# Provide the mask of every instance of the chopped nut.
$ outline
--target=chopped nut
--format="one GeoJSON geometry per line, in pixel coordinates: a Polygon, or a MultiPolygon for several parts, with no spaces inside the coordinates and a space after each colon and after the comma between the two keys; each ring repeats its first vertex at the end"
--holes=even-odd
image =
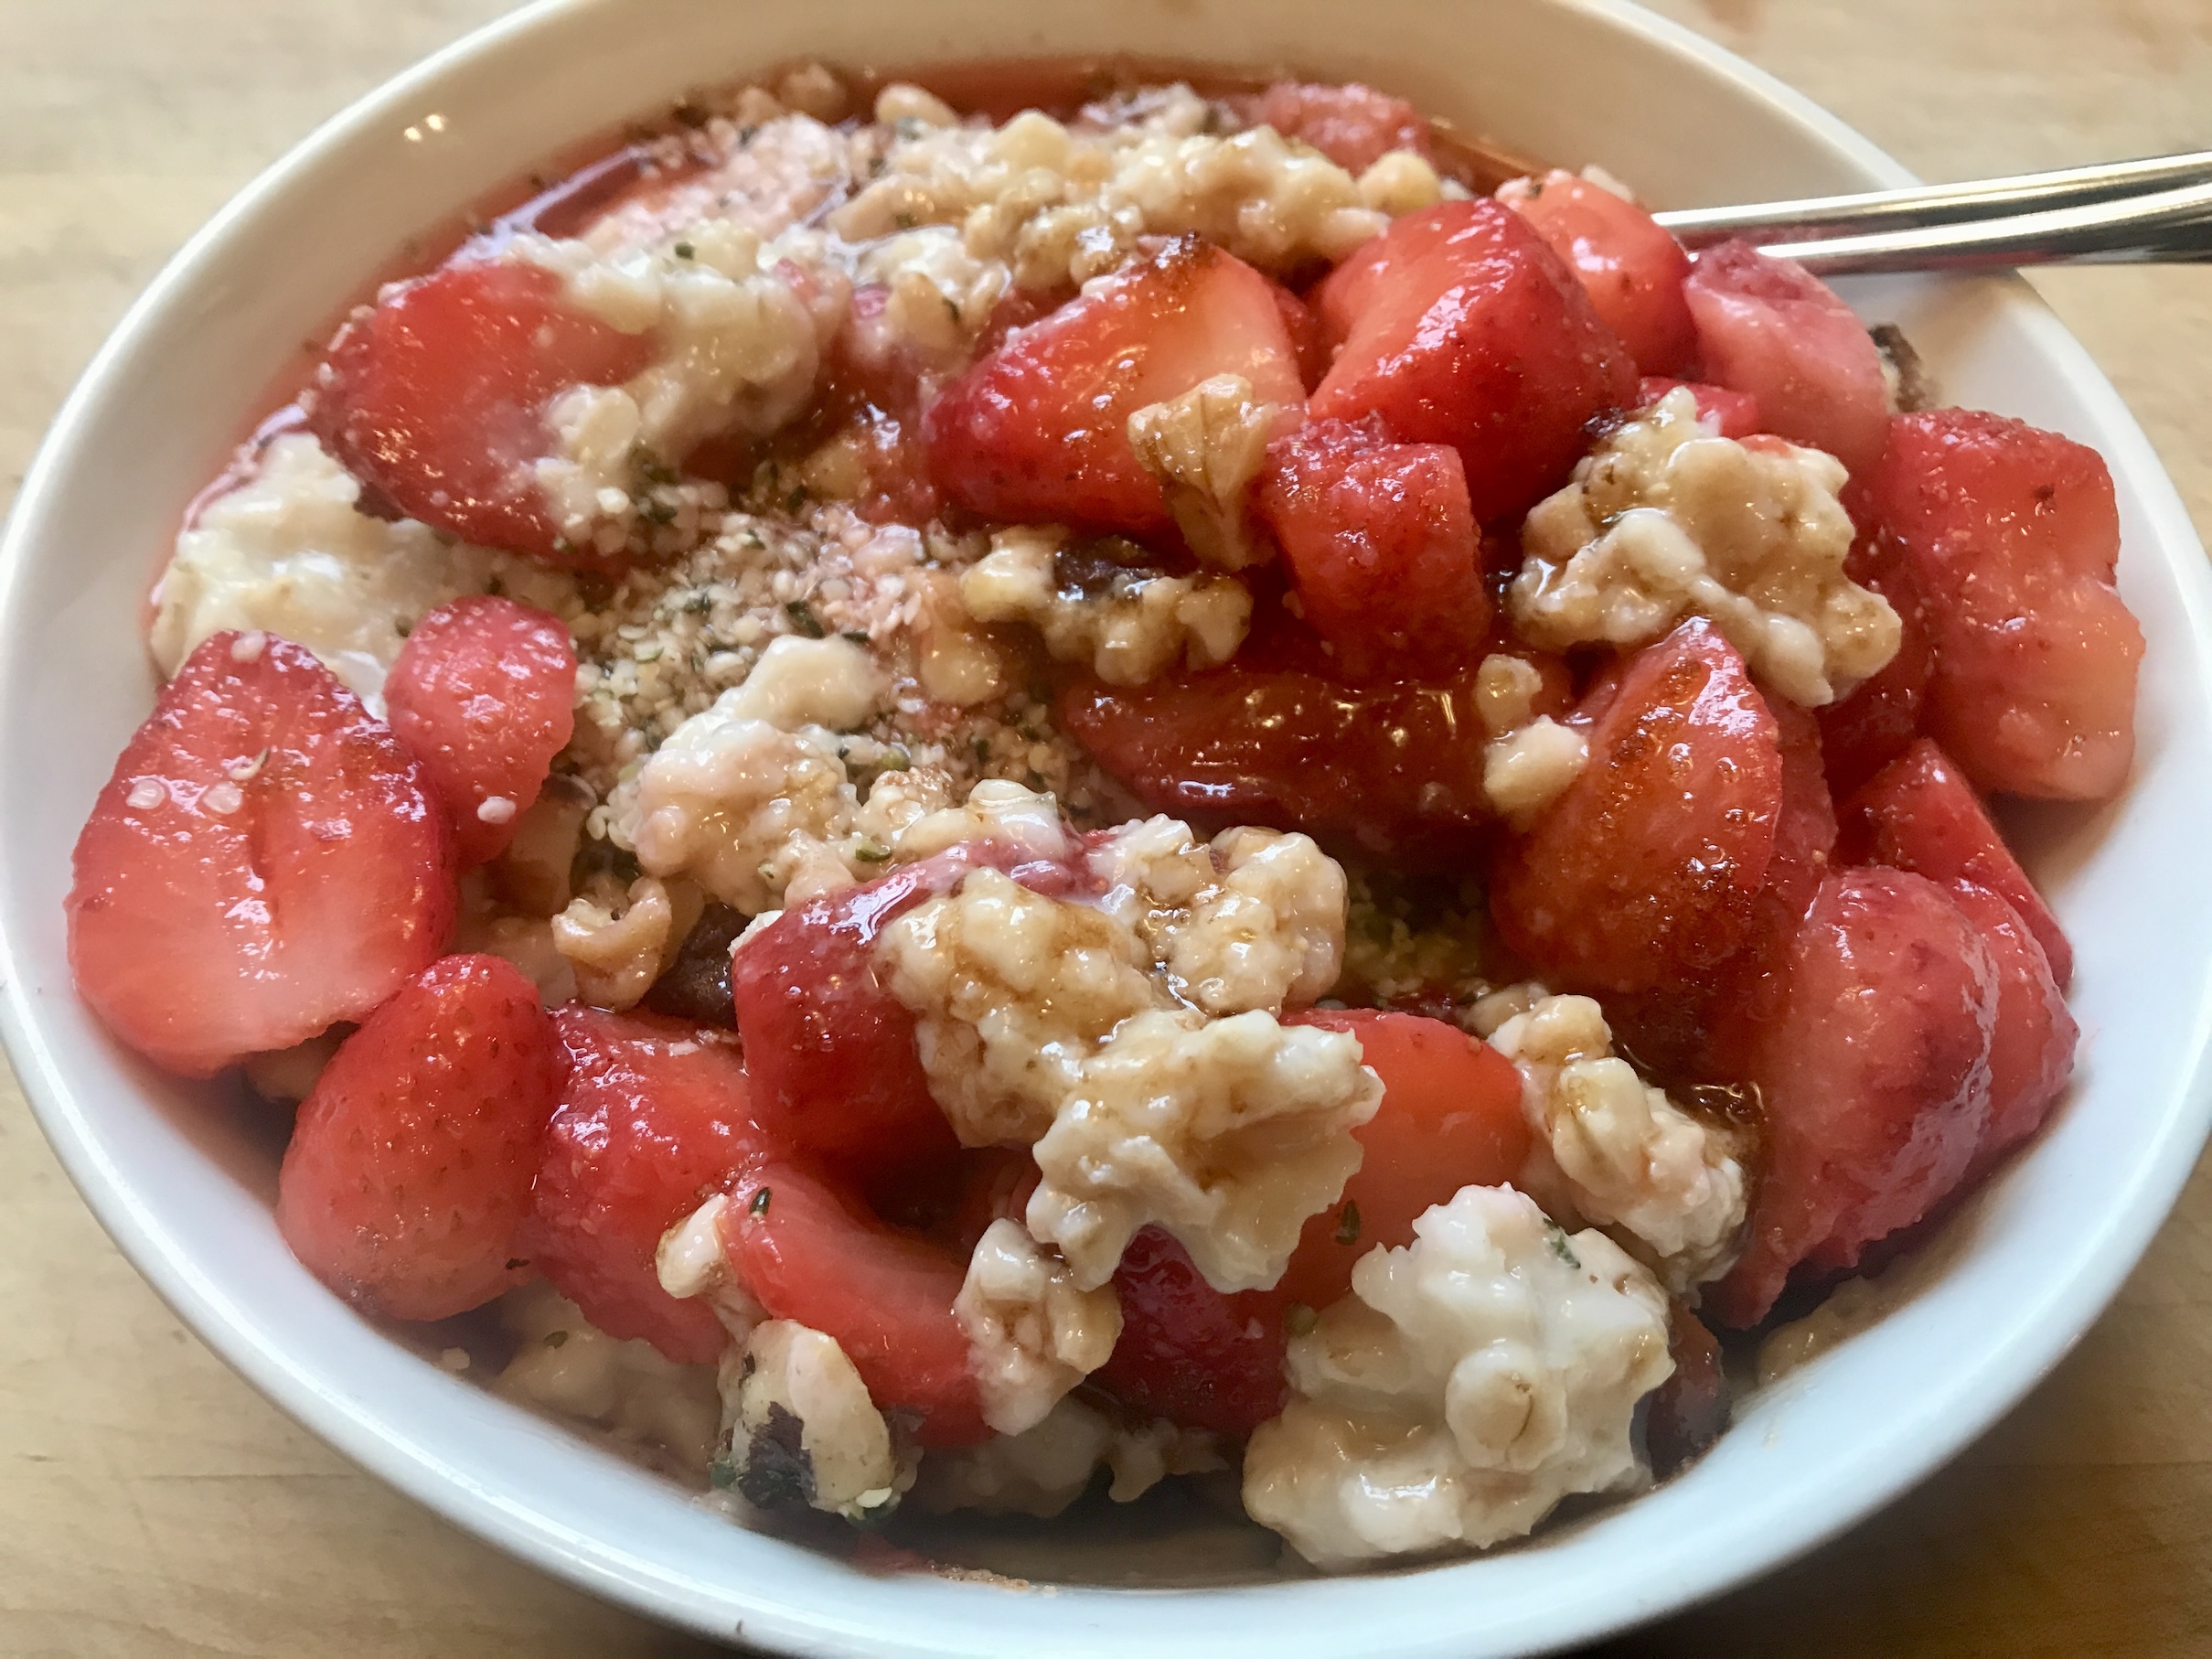
{"type": "Polygon", "coordinates": [[[1074,1386],[1109,1358],[1121,1330],[1121,1314],[1111,1285],[1079,1290],[1064,1263],[1042,1250],[1018,1223],[1001,1217],[991,1224],[977,1245],[953,1311],[970,1342],[970,1367],[978,1382],[986,1423],[1001,1434],[1017,1435],[1036,1426],[1074,1386]]]}
{"type": "Polygon", "coordinates": [[[1341,903],[1320,894],[1319,914],[1266,914],[1277,878],[1320,857],[1300,836],[1227,841],[1227,882],[1183,827],[1163,819],[1159,859],[1125,846],[1117,859],[1125,890],[1101,908],[1042,896],[987,868],[891,925],[878,941],[892,992],[916,1014],[916,1044],[935,1097],[965,1144],[1031,1144],[1044,1178],[1026,1214],[1031,1236],[1059,1247],[1083,1290],[1106,1283],[1135,1230],[1154,1222],[1178,1236],[1209,1281],[1226,1290],[1274,1283],[1308,1217],[1335,1200],[1360,1157],[1352,1130],[1373,1114],[1381,1088],[1350,1036],[1309,1027],[1287,1027],[1261,1010],[1213,1020],[1177,1000],[1170,970],[1180,948],[1195,980],[1225,1004],[1233,983],[1273,1001],[1326,971],[1341,947],[1341,903]],[[1179,894],[1194,907],[1170,925],[1154,913],[1158,947],[1140,937],[1137,923],[1179,894]]]}
{"type": "Polygon", "coordinates": [[[1209,379],[1180,396],[1139,409],[1128,417],[1126,434],[1140,466],[1160,482],[1170,511],[1200,562],[1230,571],[1244,570],[1271,558],[1274,549],[1247,521],[1250,487],[1263,466],[1267,442],[1287,412],[1277,405],[1256,401],[1251,382],[1238,376],[1223,375],[1209,379]]]}
{"type": "Polygon", "coordinates": [[[1657,638],[1686,614],[1708,615],[1761,677],[1804,707],[1825,706],[1886,665],[1900,646],[1900,621],[1885,598],[1849,581],[1843,570],[1854,530],[1837,497],[1846,478],[1842,464],[1823,453],[1762,437],[1740,443],[1704,433],[1692,392],[1677,388],[1640,417],[1624,423],[1577,466],[1572,483],[1532,509],[1523,531],[1526,560],[1508,595],[1514,625],[1531,643],[1555,649],[1591,640],[1630,647],[1657,638]]]}
{"type": "Polygon", "coordinates": [[[1346,890],[1342,870],[1304,835],[1244,828],[1224,831],[1208,848],[1180,820],[1158,817],[1123,826],[1089,852],[1086,863],[1106,890],[1098,904],[1142,937],[1175,995],[1213,1014],[1280,1010],[1288,1003],[1310,1003],[1328,992],[1340,975],[1344,951],[1346,890]]]}
{"type": "Polygon", "coordinates": [[[1181,658],[1197,670],[1228,661],[1244,639],[1251,611],[1251,595],[1241,581],[1208,573],[1173,578],[1159,571],[1092,561],[1087,569],[1070,555],[1062,531],[1023,527],[994,534],[991,551],[962,573],[958,593],[969,614],[981,623],[1025,622],[1038,628],[1055,660],[1086,662],[1107,683],[1137,686],[1156,678],[1181,658]]]}
{"type": "Polygon", "coordinates": [[[1442,181],[1433,166],[1424,157],[1409,150],[1394,150],[1378,158],[1362,173],[1357,183],[1361,196],[1368,207],[1395,218],[1432,206],[1442,198],[1442,181]]]}
{"type": "Polygon", "coordinates": [[[1737,1253],[1747,1208],[1747,1179],[1734,1135],[1687,1114],[1612,1054],[1610,1031],[1598,1003],[1587,997],[1540,995],[1490,1033],[1489,1042],[1521,1069],[1525,1115],[1536,1137],[1520,1183],[1555,1215],[1615,1228],[1624,1244],[1658,1272],[1676,1292],[1721,1276],[1737,1253]]]}
{"type": "Polygon", "coordinates": [[[576,897],[551,923],[553,944],[574,969],[579,994],[596,1006],[615,1010],[628,1009],[644,997],[681,940],[668,891],[657,878],[646,876],[630,884],[621,910],[586,896],[576,897]]]}
{"type": "Polygon", "coordinates": [[[860,1521],[889,1513],[914,1481],[913,1461],[898,1456],[887,1421],[875,1407],[859,1373],[833,1338],[792,1322],[771,1320],[754,1329],[742,1347],[732,1345],[720,1369],[726,1452],[739,1493],[762,1508],[808,1506],[860,1521]]]}
{"type": "Polygon", "coordinates": [[[873,109],[874,120],[881,125],[895,126],[902,123],[914,122],[930,127],[949,127],[958,124],[958,115],[942,100],[923,88],[907,82],[894,81],[886,84],[877,94],[873,109]]]}
{"type": "Polygon", "coordinates": [[[734,1341],[742,1344],[766,1318],[766,1312],[736,1277],[721,1241],[721,1224],[731,1202],[727,1194],[718,1193],[665,1233],[656,1249],[656,1276],[664,1292],[679,1300],[702,1298],[734,1341]]]}
{"type": "Polygon", "coordinates": [[[1129,1239],[1145,1225],[1157,1225],[1179,1239],[1207,1282],[1224,1291],[1269,1287],[1278,1280],[1308,1218],[1335,1201],[1361,1159],[1352,1130],[1372,1118],[1383,1093],[1375,1075],[1360,1064],[1358,1042],[1344,1033],[1282,1024],[1258,1011],[1210,1021],[1188,1011],[1139,1013],[1116,1031],[1081,1069],[1081,1084],[1033,1151],[1043,1178],[1027,1209],[1031,1236],[1058,1246],[1082,1287],[1109,1280],[1129,1239]]]}

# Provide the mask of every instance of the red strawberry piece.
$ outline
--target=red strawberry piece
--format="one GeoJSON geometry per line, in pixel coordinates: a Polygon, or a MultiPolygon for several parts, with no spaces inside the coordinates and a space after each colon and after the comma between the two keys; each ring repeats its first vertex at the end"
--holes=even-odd
{"type": "Polygon", "coordinates": [[[172,1073],[206,1077],[250,1054],[288,1048],[341,1021],[360,1021],[443,951],[457,908],[450,832],[419,765],[347,690],[305,649],[257,632],[214,635],[187,658],[120,758],[77,841],[68,901],[69,955],[80,996],[121,1039],[172,1073]]]}
{"type": "Polygon", "coordinates": [[[1825,874],[1839,837],[1839,820],[1825,775],[1821,731],[1812,714],[1784,698],[1769,699],[1769,710],[1775,719],[1782,767],[1781,802],[1774,853],[1769,866],[1761,902],[1774,904],[1791,927],[1802,917],[1825,874]]]}
{"type": "Polygon", "coordinates": [[[1328,642],[1341,673],[1350,680],[1442,678],[1471,666],[1491,612],[1462,464],[1457,452],[1442,444],[1396,444],[1382,440],[1373,429],[1332,421],[1315,423],[1273,442],[1254,496],[1255,510],[1281,547],[1307,622],[1328,642]]]}
{"type": "Polygon", "coordinates": [[[1743,1328],[1762,1320],[1795,1268],[1828,1274],[1852,1268],[1866,1247],[1918,1222],[1960,1185],[1982,1140],[1990,1118],[1992,1040],[1998,1013],[1999,977],[1982,934],[1942,889],[1918,875],[1894,871],[1847,869],[1828,876],[1787,954],[1779,1011],[1757,1040],[1748,1077],[1762,1093],[1768,1161],[1743,1256],[1726,1278],[1710,1289],[1705,1305],[1726,1324],[1743,1328]]]}
{"type": "Polygon", "coordinates": [[[914,1017],[892,994],[875,961],[875,943],[882,929],[913,907],[957,885],[969,870],[992,860],[993,849],[964,847],[860,885],[792,905],[733,952],[730,981],[759,1119],[785,1141],[859,1179],[949,1156],[958,1148],[954,1133],[935,1100],[916,1051],[914,1017]]]}
{"type": "Polygon", "coordinates": [[[1285,80],[1230,101],[1238,114],[1252,124],[1270,126],[1285,137],[1304,142],[1356,176],[1390,151],[1409,150],[1427,158],[1433,155],[1428,125],[1411,104],[1359,83],[1333,85],[1285,80]]]}
{"type": "Polygon", "coordinates": [[[559,559],[565,548],[533,470],[555,447],[546,409],[561,392],[576,385],[617,385],[643,370],[654,354],[652,337],[625,333],[563,303],[559,276],[526,261],[462,258],[422,277],[389,285],[345,326],[329,348],[310,411],[314,428],[339,462],[408,515],[471,541],[559,559]]]}
{"type": "Polygon", "coordinates": [[[552,1119],[525,1241],[532,1264],[598,1328],[619,1338],[643,1338],[679,1363],[711,1363],[725,1345],[725,1333],[703,1301],[671,1298],[659,1287],[655,1257],[663,1234],[712,1195],[728,1191],[776,1150],[752,1119],[750,1092],[737,1046],[726,1033],[656,1017],[625,1016],[572,1004],[553,1015],[571,1065],[560,1106],[552,1119]]]}
{"type": "Polygon", "coordinates": [[[1379,414],[1393,436],[1404,442],[1447,444],[1460,452],[1474,516],[1483,522],[1523,511],[1562,483],[1586,446],[1585,426],[1595,414],[1633,404],[1638,386],[1634,361],[1567,269],[1526,220],[1495,201],[1450,201],[1399,219],[1353,254],[1315,291],[1315,305],[1339,351],[1309,406],[1312,418],[1353,421],[1379,414]]]}
{"type": "Polygon", "coordinates": [[[1927,729],[1984,791],[2068,799],[2101,799],[2119,790],[2132,764],[2136,679],[2143,645],[2141,629],[2113,587],[2120,527],[2110,473],[2096,453],[2062,436],[1980,411],[1943,410],[1896,417],[1888,457],[1865,491],[1865,509],[1904,548],[1928,598],[1936,663],[1928,696],[1927,729]]]}
{"type": "Polygon", "coordinates": [[[407,1320],[441,1320],[476,1307],[530,1277],[517,1240],[530,1204],[549,1120],[560,1100],[565,1057],[533,982],[499,958],[459,954],[444,958],[405,984],[342,1044],[302,1106],[280,1171],[276,1224],[296,1258],[329,1287],[365,1311],[407,1320]]]}
{"type": "Polygon", "coordinates": [[[1838,854],[1839,821],[1824,770],[1820,729],[1811,712],[1779,697],[1768,704],[1776,721],[1782,766],[1782,788],[1775,846],[1747,941],[1733,958],[1710,974],[1687,984],[1668,984],[1633,997],[1606,999],[1606,1011],[1619,1039],[1668,1080],[1727,1084],[1745,1076],[1758,1034],[1778,1011],[1788,953],[1808,909],[1838,854]]]}
{"type": "Polygon", "coordinates": [[[1967,880],[1947,884],[1953,902],[1981,931],[1998,974],[1998,1005],[1991,1056],[1991,1112],[1988,1126],[1967,1179],[1972,1183],[2010,1149],[2036,1134],[2071,1076],[2079,1031],[2041,946],[2019,911],[1997,893],[1967,880]]]}
{"type": "Polygon", "coordinates": [[[2039,943],[2061,991],[2071,983],[2072,952],[2064,931],[2011,852],[1975,791],[1939,745],[1923,738],[1870,781],[1847,804],[1846,861],[1910,870],[1940,883],[1965,880],[1999,894],[2014,908],[2039,943]]]}
{"type": "Polygon", "coordinates": [[[1475,851],[1492,816],[1482,785],[1483,729],[1474,705],[1470,679],[1445,686],[1395,683],[1352,690],[1311,671],[1248,669],[1234,664],[1223,669],[1126,690],[1079,680],[1063,690],[1056,705],[1058,722],[1149,808],[1214,820],[1305,830],[1320,840],[1413,864],[1460,864],[1475,851]]]}
{"type": "Polygon", "coordinates": [[[1318,317],[1305,303],[1288,289],[1274,284],[1274,295],[1295,355],[1302,385],[1309,392],[1328,371],[1331,348],[1318,317]]]}
{"type": "Polygon", "coordinates": [[[1361,1043],[1362,1061],[1381,1077],[1385,1092],[1374,1117],[1353,1132],[1363,1149],[1362,1161],[1336,1204],[1310,1217],[1277,1289],[1283,1297],[1319,1309],[1349,1292],[1353,1264],[1372,1248],[1411,1245],[1416,1219],[1467,1185],[1496,1185],[1516,1179],[1527,1156],[1531,1134],[1522,1109],[1522,1078],[1512,1062],[1450,1023],[1409,1013],[1368,1010],[1306,1011],[1284,1022],[1351,1033],[1361,1043]]]}
{"type": "Polygon", "coordinates": [[[1881,458],[1888,433],[1888,399],[1879,352],[1861,322],[1832,290],[1792,261],[1765,254],[1740,241],[1727,241],[1699,252],[1684,291],[1695,325],[1704,379],[1755,397],[1768,432],[1830,452],[1854,475],[1872,467],[1881,458]]]}
{"type": "Polygon", "coordinates": [[[1180,1244],[1158,1228],[1145,1227],[1130,1240],[1113,1281],[1122,1313],[1122,1332],[1110,1359],[1091,1379],[1130,1408],[1181,1425],[1241,1439],[1281,1410],[1287,1390],[1283,1368],[1287,1340],[1283,1319],[1291,1299],[1278,1290],[1222,1293],[1204,1281],[1180,1244]]]}
{"type": "MultiPolygon", "coordinates": [[[[1919,731],[1929,686],[1936,669],[1933,630],[1921,584],[1905,551],[1891,537],[1861,535],[1845,564],[1849,579],[1882,595],[1897,614],[1901,626],[1899,649],[1890,662],[1843,698],[1817,712],[1831,787],[1839,797],[1850,793],[1908,746],[1919,731]]],[[[1855,508],[1864,492],[1854,485],[1846,500],[1855,508]]]]}
{"type": "Polygon", "coordinates": [[[1599,317],[1620,337],[1645,375],[1677,373],[1694,356],[1697,336],[1683,290],[1692,264],[1680,244],[1637,203],[1575,173],[1555,170],[1542,177],[1510,181],[1497,191],[1497,198],[1526,219],[1579,279],[1599,317]]]}
{"type": "Polygon", "coordinates": [[[968,1339],[953,1309],[967,1274],[967,1262],[941,1245],[884,1225],[831,1183],[788,1159],[763,1165],[736,1190],[719,1226],[734,1273],[773,1317],[793,1321],[834,1338],[858,1370],[878,1408],[918,1414],[918,1437],[925,1447],[973,1444],[989,1437],[970,1363],[968,1339]]]}
{"type": "Polygon", "coordinates": [[[1728,1387],[1718,1341],[1687,1304],[1676,1299],[1670,1308],[1669,1349],[1675,1368],[1650,1398],[1646,1419],[1646,1441],[1654,1474],[1662,1480],[1687,1465],[1714,1443],[1727,1422],[1728,1387]]]}
{"type": "Polygon", "coordinates": [[[1726,959],[1747,937],[1774,852],[1783,797],[1783,766],[1774,716],[1752,684],[1741,657],[1707,622],[1694,618],[1630,659],[1608,703],[1588,729],[1588,764],[1527,833],[1505,843],[1492,871],[1491,911],[1502,936],[1551,982],[1628,992],[1690,980],[1726,959]]]}
{"type": "Polygon", "coordinates": [[[1362,317],[1380,300],[1405,288],[1407,273],[1425,264],[1464,227],[1461,215],[1428,211],[1402,216],[1388,226],[1387,234],[1372,239],[1352,252],[1334,271],[1307,292],[1307,303],[1315,314],[1332,356],[1362,317]]]}
{"type": "Polygon", "coordinates": [[[414,627],[387,679],[385,695],[393,731],[421,762],[452,817],[460,863],[468,868],[492,860],[512,840],[520,814],[536,801],[551,765],[572,735],[577,663],[570,630],[557,617],[504,598],[476,594],[433,609],[414,627]]]}
{"type": "Polygon", "coordinates": [[[1737,440],[1763,431],[1759,402],[1753,395],[1714,384],[1647,375],[1640,382],[1637,399],[1639,409],[1649,409],[1673,390],[1685,389],[1693,394],[1701,421],[1710,423],[1718,435],[1737,440]]]}
{"type": "Polygon", "coordinates": [[[1214,375],[1241,375],[1259,400],[1298,410],[1304,402],[1297,352],[1269,280],[1221,248],[1185,236],[1017,333],[944,391],[924,413],[924,436],[931,478],[952,502],[987,518],[1016,521],[1054,521],[1136,535],[1164,534],[1172,525],[1159,485],[1138,463],[1126,435],[1128,417],[1148,405],[1172,399],[1214,375]]]}

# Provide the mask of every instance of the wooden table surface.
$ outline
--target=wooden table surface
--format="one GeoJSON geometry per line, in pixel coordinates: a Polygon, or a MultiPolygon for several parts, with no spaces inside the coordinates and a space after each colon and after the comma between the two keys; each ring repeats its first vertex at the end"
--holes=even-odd
{"type": "MultiPolygon", "coordinates": [[[[711,1651],[593,1600],[477,1544],[354,1469],[255,1395],[177,1324],[102,1235],[53,1161],[11,1079],[0,1075],[0,1654],[112,1655],[662,1655],[711,1651]]],[[[1839,1543],[1767,1583],[1602,1651],[1620,1654],[2212,1654],[2212,1176],[2204,1168],[2116,1306],[2048,1384],[1955,1466],[1839,1543]]],[[[0,0],[0,487],[11,497],[38,437],[80,368],[159,262],[240,184],[330,112],[418,57],[505,8],[500,0],[0,0]]],[[[1826,103],[1929,177],[1956,177],[2212,144],[2212,0],[1663,0],[1662,10],[1736,48],[1826,103]]],[[[2141,416],[2204,529],[2212,523],[2212,273],[2168,270],[2057,273],[2041,284],[2141,416]]]]}

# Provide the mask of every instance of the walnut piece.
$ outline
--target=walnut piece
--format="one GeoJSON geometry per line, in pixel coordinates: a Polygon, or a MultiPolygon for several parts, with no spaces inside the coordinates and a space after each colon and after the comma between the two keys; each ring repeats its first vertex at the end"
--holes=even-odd
{"type": "Polygon", "coordinates": [[[1247,511],[1251,486],[1263,467],[1267,443],[1288,413],[1280,405],[1256,400],[1251,382],[1234,374],[1209,378],[1178,397],[1141,407],[1127,417],[1127,437],[1139,465],[1161,484],[1168,508],[1201,562],[1235,572],[1266,562],[1275,549],[1250,523],[1247,511]]]}
{"type": "Polygon", "coordinates": [[[1079,1290],[1064,1262],[1041,1249],[1019,1224],[1002,1217],[991,1223],[976,1247],[953,1311],[970,1341],[970,1367],[978,1382],[985,1423],[1001,1434],[1018,1435],[1039,1424],[1073,1386],[1106,1362],[1120,1334],[1122,1323],[1117,1300],[1111,1285],[1079,1290]]]}
{"type": "Polygon", "coordinates": [[[1207,572],[1183,576],[1074,554],[1057,529],[1023,527],[996,532],[990,551],[962,573],[957,589],[968,614],[981,623],[1025,623],[1036,628],[1055,660],[1088,663],[1100,679],[1117,686],[1145,684],[1182,660],[1195,670],[1216,666],[1232,658],[1245,636],[1251,610],[1250,592],[1238,581],[1207,572]]]}
{"type": "Polygon", "coordinates": [[[1610,1227],[1677,1292],[1724,1274],[1739,1247],[1747,1207],[1747,1180],[1735,1134],[1688,1114],[1612,1053],[1610,1032],[1598,1003],[1587,997],[1543,995],[1491,1029],[1487,1039],[1523,1073],[1524,1114],[1536,1138],[1518,1183],[1536,1196],[1555,1216],[1610,1227]]]}
{"type": "Polygon", "coordinates": [[[762,1508],[808,1506],[857,1521],[882,1516],[914,1482],[913,1462],[899,1456],[886,1419],[873,1404],[855,1366],[833,1338],[793,1322],[772,1320],[758,1325],[742,1346],[733,1345],[722,1361],[719,1379],[723,1406],[724,1450],[739,1494],[762,1508]]]}
{"type": "Polygon", "coordinates": [[[1891,661],[1900,644],[1900,620],[1885,598],[1852,582],[1843,573],[1854,530],[1838,498],[1847,476],[1841,463],[1822,452],[1762,437],[1739,442],[1706,433],[1691,391],[1679,388],[1608,436],[1576,468],[1571,483],[1531,510],[1523,529],[1524,562],[1508,594],[1512,617],[1523,638],[1552,650],[1595,640],[1626,648],[1658,638],[1687,614],[1710,617],[1761,678],[1803,706],[1819,708],[1843,695],[1891,661]]]}

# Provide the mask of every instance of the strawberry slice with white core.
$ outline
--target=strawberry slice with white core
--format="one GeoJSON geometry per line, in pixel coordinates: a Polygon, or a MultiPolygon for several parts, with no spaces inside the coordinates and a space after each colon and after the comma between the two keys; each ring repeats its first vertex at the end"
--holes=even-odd
{"type": "Polygon", "coordinates": [[[1694,323],[1704,380],[1755,398],[1766,430],[1833,454],[1854,476],[1874,466],[1888,441],[1888,398],[1879,352],[1863,323],[1828,286],[1793,262],[1763,253],[1740,241],[1726,241],[1699,252],[1683,291],[1694,323]]]}
{"type": "Polygon", "coordinates": [[[1236,376],[1250,383],[1254,401],[1302,411],[1304,393],[1298,354],[1273,283],[1214,244],[1184,236],[1092,289],[1031,326],[1020,330],[945,390],[925,413],[924,435],[931,479],[951,501],[984,517],[1016,522],[1059,522],[1138,536],[1166,534],[1173,525],[1159,483],[1139,463],[1127,437],[1128,417],[1147,406],[1172,400],[1214,376],[1236,376]]]}
{"type": "Polygon", "coordinates": [[[1696,332],[1682,290],[1692,265],[1681,245],[1643,208],[1602,183],[1571,173],[1555,170],[1542,177],[1508,181],[1496,197],[1528,220],[1579,279],[1599,316],[1619,336],[1646,376],[1677,373],[1694,354],[1696,332]]]}
{"type": "Polygon", "coordinates": [[[359,1021],[441,953],[456,915],[451,832],[418,763],[306,649],[259,632],[215,634],[187,658],[122,755],[77,842],[68,908],[69,958],[80,997],[122,1040],[174,1073],[205,1077],[249,1054],[287,1048],[342,1021],[359,1021]]]}
{"type": "Polygon", "coordinates": [[[346,469],[379,490],[406,515],[471,541],[558,559],[567,551],[535,469],[557,446],[546,412],[559,394],[574,385],[618,385],[646,369],[657,348],[650,334],[627,334],[564,303],[556,273],[526,262],[474,257],[456,261],[423,276],[389,285],[346,325],[330,346],[309,410],[312,426],[346,469]]]}

